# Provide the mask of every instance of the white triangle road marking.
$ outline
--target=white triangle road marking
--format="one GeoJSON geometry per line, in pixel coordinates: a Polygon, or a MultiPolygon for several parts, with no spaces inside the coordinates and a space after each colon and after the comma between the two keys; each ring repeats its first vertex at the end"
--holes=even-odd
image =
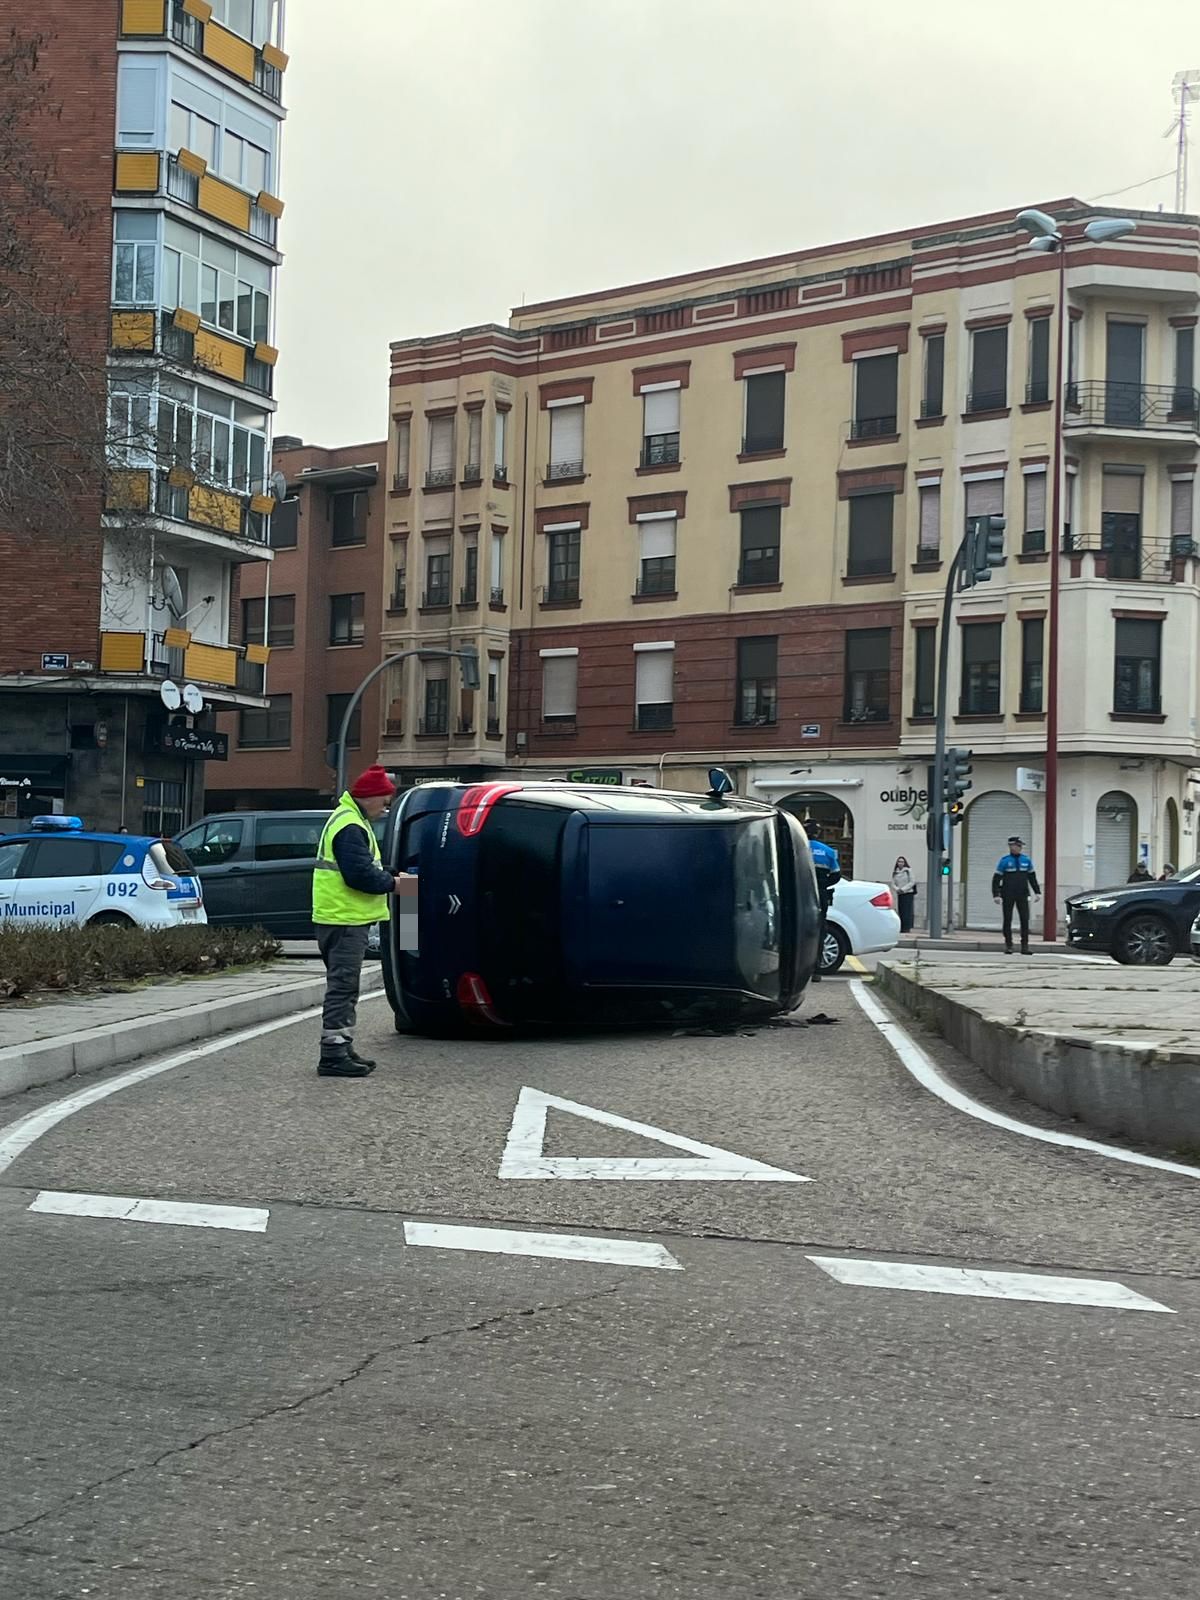
{"type": "Polygon", "coordinates": [[[649,1125],[524,1086],[520,1092],[498,1174],[501,1179],[556,1179],[696,1181],[809,1182],[810,1178],[649,1125]],[[545,1156],[544,1149],[547,1113],[550,1108],[688,1152],[689,1159],[658,1156],[643,1158],[545,1156]]]}

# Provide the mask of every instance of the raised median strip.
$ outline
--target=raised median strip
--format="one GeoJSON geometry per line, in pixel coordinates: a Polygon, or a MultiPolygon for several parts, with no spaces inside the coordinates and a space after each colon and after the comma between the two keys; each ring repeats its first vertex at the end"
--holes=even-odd
{"type": "Polygon", "coordinates": [[[884,995],[942,1035],[996,1083],[1053,1112],[1078,1119],[1098,1129],[1197,1155],[1200,1147],[1200,970],[1187,961],[1160,968],[1039,961],[1035,958],[1001,957],[989,962],[890,960],[879,964],[875,983],[884,995]]]}
{"type": "Polygon", "coordinates": [[[156,985],[128,993],[7,1010],[0,1014],[0,1097],[138,1060],[257,1023],[273,1020],[320,1004],[325,980],[311,963],[302,975],[291,975],[285,967],[156,985]]]}

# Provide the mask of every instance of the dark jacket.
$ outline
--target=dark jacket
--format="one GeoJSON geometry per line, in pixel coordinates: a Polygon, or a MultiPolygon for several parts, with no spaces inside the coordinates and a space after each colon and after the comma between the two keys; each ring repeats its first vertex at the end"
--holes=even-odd
{"type": "Polygon", "coordinates": [[[1027,899],[1030,891],[1040,895],[1041,891],[1031,859],[1023,853],[1016,855],[1009,853],[1001,858],[993,875],[992,886],[992,895],[1008,899],[1027,899]]]}
{"type": "Polygon", "coordinates": [[[349,888],[371,895],[386,895],[392,892],[395,880],[393,875],[377,865],[372,854],[369,840],[365,831],[372,826],[365,816],[361,827],[348,824],[342,827],[333,839],[332,848],[337,867],[349,888]]]}

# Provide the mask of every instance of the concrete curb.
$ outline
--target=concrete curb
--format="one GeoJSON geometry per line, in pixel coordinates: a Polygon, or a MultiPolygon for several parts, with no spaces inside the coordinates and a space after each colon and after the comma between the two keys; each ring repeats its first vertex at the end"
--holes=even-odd
{"type": "Polygon", "coordinates": [[[0,1049],[0,1100],[35,1087],[140,1059],[259,1022],[267,1021],[320,1004],[324,990],[324,977],[269,986],[254,993],[177,1008],[162,1015],[82,1030],[40,1041],[0,1049]]]}
{"type": "MultiPolygon", "coordinates": [[[[933,938],[923,935],[904,934],[898,939],[896,948],[908,950],[935,950],[956,952],[980,952],[1001,953],[1005,948],[1001,937],[973,939],[948,937],[933,938]]],[[[1071,948],[1059,940],[1047,943],[1039,938],[1031,945],[1035,953],[1061,953],[1071,948]]]]}
{"type": "Polygon", "coordinates": [[[1083,1121],[1100,1130],[1171,1148],[1200,1145],[1200,1058],[1191,1052],[1110,1040],[1098,1041],[1085,1034],[1025,1028],[1000,1020],[921,982],[894,962],[885,962],[876,969],[876,986],[891,1000],[938,1031],[997,1084],[1050,1111],[1083,1121]]]}

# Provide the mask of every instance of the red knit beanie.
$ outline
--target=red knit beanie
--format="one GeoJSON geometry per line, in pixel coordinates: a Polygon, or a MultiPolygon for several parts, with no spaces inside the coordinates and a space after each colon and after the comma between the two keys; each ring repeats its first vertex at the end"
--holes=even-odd
{"type": "Polygon", "coordinates": [[[396,787],[384,769],[377,764],[366,769],[353,784],[349,791],[352,797],[359,799],[378,797],[392,797],[396,792],[396,787]]]}

